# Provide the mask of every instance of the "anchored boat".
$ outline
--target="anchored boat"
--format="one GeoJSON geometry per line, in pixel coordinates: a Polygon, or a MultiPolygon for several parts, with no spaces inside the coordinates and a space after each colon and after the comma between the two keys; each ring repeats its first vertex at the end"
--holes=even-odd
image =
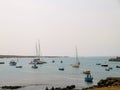
{"type": "Polygon", "coordinates": [[[86,75],[88,76],[86,78],[85,76],[85,81],[88,82],[93,82],[93,78],[90,73],[86,75]]]}
{"type": "Polygon", "coordinates": [[[79,68],[80,64],[78,57],[77,48],[76,46],[76,63],[71,65],[73,66],[71,67],[78,68],[79,68]]]}

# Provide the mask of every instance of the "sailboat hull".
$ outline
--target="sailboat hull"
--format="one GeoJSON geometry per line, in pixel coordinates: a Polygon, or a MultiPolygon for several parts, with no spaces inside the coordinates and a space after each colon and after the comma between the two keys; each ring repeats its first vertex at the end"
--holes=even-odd
{"type": "Polygon", "coordinates": [[[40,61],[38,58],[37,60],[35,59],[28,64],[44,64],[48,62],[40,61]]]}
{"type": "Polygon", "coordinates": [[[72,64],[72,67],[77,68],[79,68],[79,64],[72,64]]]}

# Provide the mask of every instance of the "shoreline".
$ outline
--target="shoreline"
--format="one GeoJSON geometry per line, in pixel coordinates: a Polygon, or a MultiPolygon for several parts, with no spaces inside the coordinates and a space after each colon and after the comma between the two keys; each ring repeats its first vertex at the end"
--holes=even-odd
{"type": "Polygon", "coordinates": [[[120,62],[120,57],[115,57],[117,58],[110,58],[109,61],[114,62],[120,62]]]}
{"type": "MultiPolygon", "coordinates": [[[[120,90],[120,77],[109,77],[103,80],[102,78],[97,84],[98,85],[93,85],[93,86],[80,89],[77,89],[76,86],[77,85],[68,85],[64,87],[59,87],[53,86],[47,90],[119,90],[120,90]]],[[[32,86],[38,86],[42,84],[33,84],[35,85],[31,84],[29,85],[12,85],[8,86],[10,85],[1,86],[0,89],[1,90],[5,89],[9,89],[13,90],[14,89],[18,89],[27,87],[32,86]]],[[[44,90],[46,90],[45,87],[44,90]]],[[[47,85],[46,86],[47,88],[47,85]]]]}
{"type": "Polygon", "coordinates": [[[120,86],[109,86],[111,87],[105,87],[99,88],[87,89],[90,90],[120,90],[120,86]]]}
{"type": "Polygon", "coordinates": [[[110,90],[108,89],[115,90],[120,90],[120,77],[109,77],[104,80],[102,79],[97,83],[98,84],[90,87],[84,88],[81,90],[110,90]]]}

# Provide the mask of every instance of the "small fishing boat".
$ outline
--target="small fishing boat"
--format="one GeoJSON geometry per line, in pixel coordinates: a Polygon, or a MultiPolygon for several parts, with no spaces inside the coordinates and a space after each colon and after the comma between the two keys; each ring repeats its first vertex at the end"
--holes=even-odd
{"type": "Polygon", "coordinates": [[[61,65],[58,69],[58,70],[63,71],[64,71],[63,62],[62,60],[60,61],[61,65]]]}
{"type": "Polygon", "coordinates": [[[120,66],[117,65],[116,68],[120,68],[120,66]]]}
{"type": "Polygon", "coordinates": [[[104,67],[108,67],[108,65],[107,64],[103,64],[100,66],[104,67]]]}
{"type": "Polygon", "coordinates": [[[33,69],[37,69],[38,67],[35,63],[32,67],[33,69]]]}
{"type": "Polygon", "coordinates": [[[85,70],[87,71],[83,71],[83,74],[90,74],[90,70],[85,70]]]}
{"type": "Polygon", "coordinates": [[[111,67],[107,67],[111,70],[114,68],[111,67]]]}
{"type": "Polygon", "coordinates": [[[96,65],[101,65],[101,63],[96,63],[96,65]]]}
{"type": "Polygon", "coordinates": [[[16,68],[22,68],[22,66],[16,66],[16,68]]]}
{"type": "Polygon", "coordinates": [[[61,71],[64,71],[64,68],[62,67],[58,69],[61,71]]]}
{"type": "Polygon", "coordinates": [[[63,63],[62,59],[60,62],[63,63]]]}
{"type": "Polygon", "coordinates": [[[110,68],[109,67],[104,70],[106,71],[110,71],[110,68]]]}
{"type": "Polygon", "coordinates": [[[53,63],[55,63],[54,59],[52,62],[53,63]]]}
{"type": "Polygon", "coordinates": [[[5,64],[5,62],[0,62],[0,64],[5,64]]]}
{"type": "Polygon", "coordinates": [[[9,62],[10,67],[11,66],[14,66],[18,63],[13,60],[9,62]]]}
{"type": "Polygon", "coordinates": [[[93,76],[92,78],[91,74],[87,74],[87,77],[85,77],[85,81],[88,82],[93,82],[93,76]]]}
{"type": "Polygon", "coordinates": [[[103,67],[108,67],[108,63],[107,65],[106,62],[100,65],[103,67]]]}

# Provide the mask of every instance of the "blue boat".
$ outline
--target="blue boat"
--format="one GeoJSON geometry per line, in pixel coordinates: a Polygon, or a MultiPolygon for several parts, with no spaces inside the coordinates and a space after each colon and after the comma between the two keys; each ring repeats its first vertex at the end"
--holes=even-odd
{"type": "Polygon", "coordinates": [[[88,76],[86,78],[85,76],[85,81],[88,82],[93,82],[93,78],[90,73],[86,75],[88,76]]]}

